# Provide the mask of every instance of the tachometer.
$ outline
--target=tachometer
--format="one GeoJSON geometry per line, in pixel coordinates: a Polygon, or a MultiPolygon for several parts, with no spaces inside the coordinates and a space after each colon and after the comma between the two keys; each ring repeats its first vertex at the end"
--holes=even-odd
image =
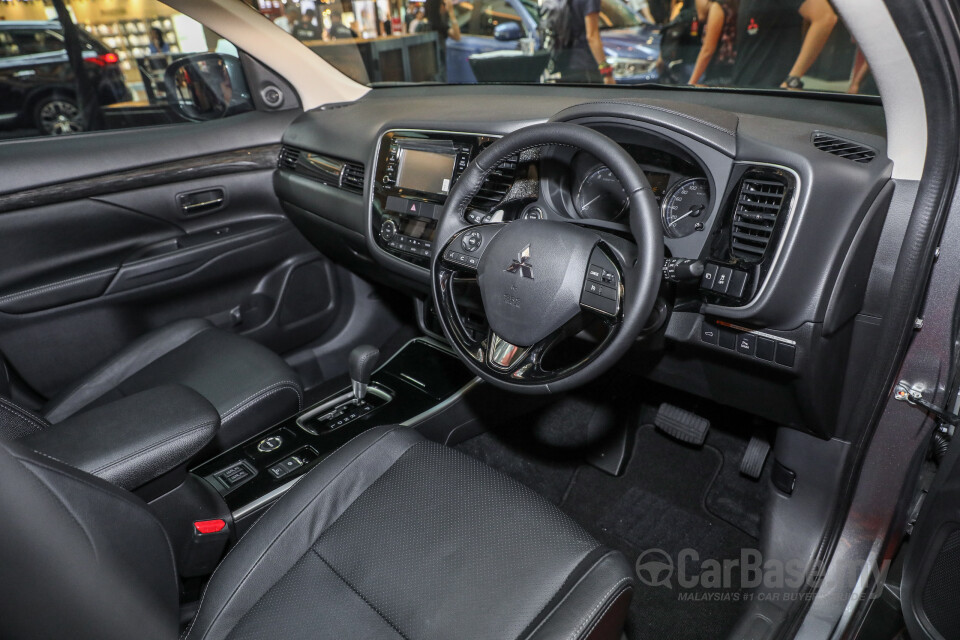
{"type": "Polygon", "coordinates": [[[684,237],[702,229],[704,220],[708,212],[710,201],[709,184],[706,178],[693,178],[678,182],[665,196],[661,205],[663,226],[665,233],[668,237],[677,238],[684,237]]]}
{"type": "Polygon", "coordinates": [[[628,209],[629,201],[621,184],[608,167],[597,167],[588,174],[582,181],[578,189],[575,200],[577,209],[581,217],[585,218],[612,221],[620,217],[628,209]]]}

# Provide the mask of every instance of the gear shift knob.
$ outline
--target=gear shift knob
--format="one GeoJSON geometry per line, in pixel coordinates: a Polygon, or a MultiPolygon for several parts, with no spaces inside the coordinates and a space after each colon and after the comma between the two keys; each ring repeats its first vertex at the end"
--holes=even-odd
{"type": "Polygon", "coordinates": [[[379,350],[372,346],[368,345],[361,345],[354,348],[349,355],[349,373],[352,383],[353,392],[356,400],[359,401],[365,397],[370,380],[379,358],[379,350]]]}

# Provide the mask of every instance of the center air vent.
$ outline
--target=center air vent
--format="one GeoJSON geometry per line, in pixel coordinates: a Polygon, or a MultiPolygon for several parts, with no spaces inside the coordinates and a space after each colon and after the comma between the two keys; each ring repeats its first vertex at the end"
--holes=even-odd
{"type": "Polygon", "coordinates": [[[731,249],[734,256],[749,262],[758,262],[762,260],[770,244],[779,218],[784,212],[788,187],[785,179],[775,173],[757,170],[752,170],[747,172],[742,180],[733,217],[731,240],[731,249]]]}
{"type": "Polygon", "coordinates": [[[364,166],[352,163],[345,163],[342,170],[341,177],[341,187],[346,190],[358,193],[362,193],[364,189],[364,166]]]}
{"type": "Polygon", "coordinates": [[[472,202],[472,207],[487,211],[493,210],[507,195],[514,183],[516,176],[519,156],[512,156],[502,162],[489,173],[485,181],[475,196],[472,202]]]}
{"type": "Polygon", "coordinates": [[[862,164],[868,163],[876,157],[877,152],[873,149],[859,143],[830,134],[818,131],[813,134],[812,140],[815,147],[828,153],[862,164]]]}

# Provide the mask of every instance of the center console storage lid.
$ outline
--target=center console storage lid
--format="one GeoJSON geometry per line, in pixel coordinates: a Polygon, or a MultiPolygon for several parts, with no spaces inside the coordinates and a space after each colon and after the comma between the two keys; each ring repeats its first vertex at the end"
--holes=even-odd
{"type": "Polygon", "coordinates": [[[21,443],[55,459],[92,474],[126,489],[135,489],[185,463],[198,453],[215,436],[220,424],[219,414],[208,400],[193,390],[176,383],[149,389],[94,408],[66,419],[44,430],[21,439],[21,443]]]}

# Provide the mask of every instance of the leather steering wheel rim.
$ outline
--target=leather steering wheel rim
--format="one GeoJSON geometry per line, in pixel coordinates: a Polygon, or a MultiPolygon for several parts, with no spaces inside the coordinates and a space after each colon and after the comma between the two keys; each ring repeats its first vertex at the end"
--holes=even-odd
{"type": "MultiPolygon", "coordinates": [[[[523,128],[507,135],[490,145],[473,160],[458,180],[447,199],[438,224],[431,263],[431,290],[433,302],[445,336],[464,363],[482,379],[498,387],[525,394],[542,394],[562,392],[582,385],[606,371],[629,350],[653,309],[662,277],[663,237],[659,208],[646,177],[633,158],[612,139],[590,128],[570,123],[544,123],[523,128]],[[631,265],[629,256],[617,255],[623,283],[616,329],[590,357],[551,380],[530,382],[497,373],[484,358],[466,347],[457,333],[458,318],[447,312],[453,272],[443,266],[443,255],[451,241],[466,229],[485,230],[489,225],[472,225],[463,218],[466,210],[488,175],[500,162],[516,154],[539,147],[552,145],[566,146],[589,153],[609,168],[622,185],[629,202],[629,226],[637,251],[631,265]]],[[[560,224],[583,230],[575,223],[518,222],[501,225],[560,224]]]]}

